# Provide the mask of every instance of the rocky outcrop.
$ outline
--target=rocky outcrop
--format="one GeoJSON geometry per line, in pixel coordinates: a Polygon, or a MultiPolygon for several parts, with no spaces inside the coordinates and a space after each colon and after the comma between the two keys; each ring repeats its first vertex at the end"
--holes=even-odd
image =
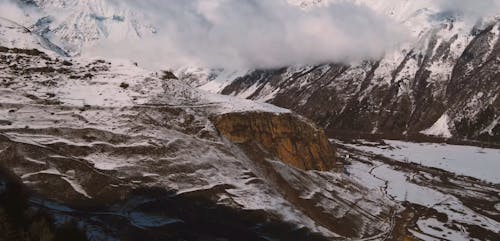
{"type": "Polygon", "coordinates": [[[229,140],[237,144],[247,144],[252,143],[257,144],[266,151],[277,157],[284,162],[294,167],[306,170],[328,170],[332,168],[335,162],[335,157],[334,152],[323,131],[319,129],[307,121],[293,114],[283,114],[247,112],[245,113],[231,113],[217,116],[213,121],[218,131],[229,140]]]}

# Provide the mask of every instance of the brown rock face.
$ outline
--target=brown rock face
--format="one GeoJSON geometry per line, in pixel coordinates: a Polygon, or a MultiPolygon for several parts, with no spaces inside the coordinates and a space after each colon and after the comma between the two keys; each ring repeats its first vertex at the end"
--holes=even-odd
{"type": "Polygon", "coordinates": [[[293,114],[283,114],[252,112],[244,113],[231,113],[218,116],[212,120],[220,133],[231,141],[237,144],[248,144],[252,143],[257,144],[266,151],[277,157],[284,162],[294,167],[306,170],[321,170],[323,171],[332,169],[335,163],[335,159],[334,150],[325,135],[324,132],[305,120],[293,114]]]}

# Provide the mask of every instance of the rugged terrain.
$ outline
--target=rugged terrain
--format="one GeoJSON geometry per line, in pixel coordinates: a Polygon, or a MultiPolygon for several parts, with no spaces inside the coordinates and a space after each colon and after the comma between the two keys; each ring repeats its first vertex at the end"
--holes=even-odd
{"type": "Polygon", "coordinates": [[[332,169],[335,164],[331,161],[336,158],[333,150],[324,133],[299,117],[291,114],[275,115],[271,113],[230,113],[216,117],[214,124],[221,134],[233,142],[239,144],[249,144],[254,143],[261,146],[267,151],[277,156],[281,160],[297,168],[308,170],[315,170],[328,171],[332,169]]]}
{"type": "MultiPolygon", "coordinates": [[[[419,134],[498,141],[499,84],[497,80],[498,24],[494,18],[467,25],[458,15],[420,8],[421,1],[380,2],[371,6],[413,27],[416,40],[381,59],[352,64],[331,64],[289,67],[275,70],[215,70],[149,71],[128,60],[77,57],[86,47],[103,38],[139,38],[156,31],[136,12],[112,8],[103,0],[36,0],[20,2],[23,7],[40,9],[45,15],[28,15],[18,19],[0,19],[0,240],[69,240],[426,240],[500,240],[500,200],[498,182],[498,149],[378,140],[339,139],[341,134],[376,133],[395,136],[419,134]],[[69,10],[64,21],[56,21],[48,13],[69,10]],[[219,92],[253,100],[214,94],[219,92]],[[269,102],[291,109],[295,112],[262,102],[269,102]],[[298,114],[310,117],[314,124],[298,114]]],[[[371,1],[359,0],[360,5],[371,1]]]]}
{"type": "Polygon", "coordinates": [[[335,63],[311,66],[294,66],[271,70],[225,71],[220,70],[195,72],[187,72],[184,79],[195,86],[216,92],[270,103],[293,110],[310,118],[330,133],[373,133],[400,138],[407,134],[422,134],[461,139],[472,139],[498,143],[500,139],[499,115],[500,111],[499,52],[499,22],[494,16],[485,16],[477,22],[471,21],[460,13],[444,12],[438,9],[422,7],[434,5],[426,1],[389,1],[380,3],[367,0],[359,2],[400,22],[411,30],[411,38],[398,49],[387,53],[382,58],[363,61],[349,64],[335,63]],[[192,75],[200,77],[193,81],[192,75]],[[238,73],[236,77],[227,73],[238,73]]]}
{"type": "Polygon", "coordinates": [[[349,164],[346,170],[348,175],[368,187],[378,189],[394,201],[402,203],[403,207],[395,216],[392,232],[384,240],[497,240],[500,236],[500,227],[499,190],[498,185],[483,181],[488,180],[498,184],[498,176],[493,172],[489,176],[482,172],[488,172],[488,161],[496,167],[489,167],[497,170],[500,150],[473,147],[426,143],[415,143],[398,141],[378,140],[335,140],[342,156],[347,158],[349,164]],[[471,166],[478,166],[479,174],[471,166]]]}
{"type": "MultiPolygon", "coordinates": [[[[0,149],[2,153],[1,164],[21,180],[31,192],[28,199],[31,207],[51,214],[58,225],[75,221],[91,240],[141,240],[146,233],[152,240],[166,238],[196,240],[223,238],[234,240],[276,238],[281,240],[338,238],[379,236],[390,231],[388,220],[396,205],[379,193],[329,171],[335,164],[334,152],[323,132],[303,118],[290,114],[288,110],[265,104],[212,94],[192,88],[175,79],[171,73],[156,73],[141,69],[127,61],[110,61],[61,57],[58,53],[9,46],[0,48],[1,89],[0,104],[1,120],[0,149]],[[245,130],[247,135],[261,135],[257,143],[243,143],[226,134],[238,129],[242,120],[260,124],[253,129],[245,130]],[[288,158],[298,162],[297,155],[304,148],[310,150],[310,155],[303,154],[302,166],[293,167],[286,164],[288,158]],[[296,150],[285,144],[292,142],[299,145],[296,150]]],[[[34,34],[5,20],[2,24],[3,31],[19,35],[35,46],[41,42],[34,34]]]]}
{"type": "MultiPolygon", "coordinates": [[[[371,153],[376,146],[382,151],[401,148],[380,142],[333,140],[337,144],[338,158],[348,165],[336,172],[329,171],[335,164],[332,148],[327,145],[325,135],[312,124],[284,109],[265,104],[210,94],[185,85],[166,73],[158,74],[142,70],[131,63],[117,63],[100,60],[65,59],[36,50],[1,47],[0,53],[2,77],[0,111],[0,142],[2,173],[0,198],[11,197],[10,193],[25,189],[19,199],[27,198],[27,206],[20,210],[30,229],[14,226],[10,220],[20,214],[0,214],[0,228],[7,230],[2,238],[36,236],[40,227],[51,238],[82,237],[82,231],[89,240],[185,240],[349,240],[497,240],[500,235],[498,186],[486,181],[426,166],[371,153]],[[311,152],[300,152],[303,147],[311,152]]],[[[497,150],[483,150],[494,155],[497,150]]]]}
{"type": "MultiPolygon", "coordinates": [[[[365,7],[396,22],[409,31],[407,40],[403,41],[397,49],[390,50],[383,57],[350,63],[328,63],[311,66],[291,66],[270,70],[234,69],[205,69],[201,66],[192,66],[174,71],[182,80],[190,85],[214,92],[270,103],[292,110],[309,118],[329,133],[374,133],[394,137],[419,134],[461,139],[471,139],[498,143],[500,137],[499,122],[500,84],[498,80],[499,32],[499,23],[495,14],[471,17],[467,12],[444,9],[435,1],[388,0],[383,2],[371,0],[355,0],[351,2],[365,7]]],[[[48,1],[37,0],[33,1],[19,1],[27,16],[16,21],[26,26],[28,30],[60,46],[60,51],[70,55],[84,54],[101,40],[117,40],[130,39],[137,41],[154,36],[160,30],[150,24],[145,13],[115,5],[105,0],[80,1],[66,0],[54,0],[48,1]],[[67,12],[63,17],[55,16],[60,11],[67,12]]],[[[290,2],[306,9],[337,0],[291,0],[290,2]]]]}

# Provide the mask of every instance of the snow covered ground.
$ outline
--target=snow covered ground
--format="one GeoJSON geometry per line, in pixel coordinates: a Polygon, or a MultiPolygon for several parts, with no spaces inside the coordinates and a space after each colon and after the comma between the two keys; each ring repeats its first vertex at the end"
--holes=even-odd
{"type": "MultiPolygon", "coordinates": [[[[5,156],[9,156],[8,152],[17,153],[16,148],[27,148],[33,150],[11,163],[25,184],[44,195],[65,203],[68,196],[88,203],[110,193],[113,199],[129,188],[156,186],[184,195],[200,193],[209,196],[219,203],[242,210],[257,210],[272,214],[283,221],[328,237],[363,237],[390,233],[390,225],[382,218],[393,212],[393,204],[376,190],[369,190],[329,172],[305,172],[267,159],[253,160],[241,149],[219,136],[210,120],[211,116],[229,112],[261,111],[277,114],[290,111],[268,104],[214,94],[188,86],[180,81],[140,68],[130,61],[54,57],[40,52],[3,48],[0,52],[2,74],[0,84],[0,152],[5,156]],[[55,191],[50,188],[55,184],[65,187],[55,191]]],[[[154,215],[142,222],[143,216],[126,216],[133,225],[151,227],[168,223],[168,219],[160,220],[154,215]]]]}
{"type": "Polygon", "coordinates": [[[500,149],[483,148],[471,146],[450,145],[446,144],[426,143],[417,143],[388,140],[384,140],[384,144],[380,145],[373,143],[366,142],[365,146],[362,141],[361,144],[345,144],[347,146],[376,154],[385,156],[399,161],[417,163],[422,165],[441,169],[461,175],[472,177],[497,184],[500,183],[500,149]]]}
{"type": "MultiPolygon", "coordinates": [[[[405,203],[405,209],[413,205],[421,208],[412,216],[416,217],[412,223],[400,224],[405,220],[398,220],[399,225],[404,225],[408,233],[424,241],[443,240],[455,241],[484,240],[498,240],[494,237],[500,237],[500,224],[497,220],[500,190],[489,184],[478,182],[469,183],[467,178],[454,177],[445,171],[427,168],[438,162],[436,158],[446,157],[448,161],[456,159],[462,154],[462,162],[471,158],[470,153],[488,156],[490,162],[499,161],[499,150],[447,145],[406,143],[398,141],[385,141],[388,145],[374,147],[375,142],[360,141],[361,145],[343,144],[339,145],[340,153],[348,158],[351,164],[346,167],[346,171],[349,176],[369,189],[378,190],[383,193],[390,199],[399,203],[405,203]],[[417,165],[410,165],[402,160],[406,159],[415,161],[418,156],[430,161],[417,165]],[[372,154],[380,154],[392,159],[399,159],[401,162],[392,162],[381,159],[372,154]],[[491,235],[480,236],[472,231],[476,226],[484,229],[482,233],[491,235]],[[344,150],[345,147],[354,148],[344,150]],[[482,150],[481,154],[476,152],[482,150]]],[[[462,165],[460,171],[465,172],[476,169],[488,170],[480,165],[474,169],[474,165],[462,165]]],[[[495,171],[500,170],[492,168],[489,178],[495,180],[495,171]]]]}

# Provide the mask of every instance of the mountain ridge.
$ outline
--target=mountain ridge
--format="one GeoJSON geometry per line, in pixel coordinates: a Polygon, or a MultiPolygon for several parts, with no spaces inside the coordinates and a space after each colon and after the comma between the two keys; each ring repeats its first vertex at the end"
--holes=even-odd
{"type": "MultiPolygon", "coordinates": [[[[133,21],[118,9],[107,9],[105,0],[22,0],[22,6],[38,10],[0,22],[0,163],[0,203],[8,194],[12,177],[32,192],[27,193],[28,210],[20,215],[32,223],[38,221],[29,214],[34,210],[42,210],[50,216],[49,224],[76,223],[89,240],[347,240],[432,240],[436,239],[497,241],[500,232],[497,166],[498,149],[363,138],[362,132],[386,137],[391,134],[406,137],[421,133],[456,138],[495,138],[498,128],[500,42],[498,20],[470,22],[455,13],[440,12],[434,7],[422,9],[430,1],[355,1],[401,20],[410,27],[415,38],[382,58],[349,63],[330,63],[259,70],[208,69],[190,66],[173,72],[148,70],[133,60],[87,56],[85,48],[115,35],[106,33],[118,30],[116,37],[138,38],[137,31],[126,31],[133,21]],[[43,42],[48,41],[68,52],[68,57],[43,42]],[[342,131],[350,132],[352,138],[342,138],[342,131]],[[314,123],[298,114],[310,117],[314,123]]],[[[28,226],[13,229],[0,208],[0,239],[23,233],[28,226]]],[[[314,6],[302,5],[305,11],[314,6]]]]}
{"type": "Polygon", "coordinates": [[[498,94],[500,90],[499,84],[495,77],[499,72],[495,69],[498,52],[499,22],[490,16],[474,24],[459,18],[461,16],[424,9],[415,11],[412,18],[405,19],[404,24],[415,26],[412,34],[417,37],[414,43],[402,45],[401,49],[389,52],[382,59],[350,64],[329,64],[268,70],[256,70],[240,77],[222,81],[223,85],[217,85],[216,81],[203,82],[198,86],[219,93],[268,102],[291,109],[314,120],[321,126],[333,132],[346,131],[404,136],[406,134],[421,134],[499,142],[500,136],[498,94]],[[415,24],[424,20],[426,24],[415,24]]]}

